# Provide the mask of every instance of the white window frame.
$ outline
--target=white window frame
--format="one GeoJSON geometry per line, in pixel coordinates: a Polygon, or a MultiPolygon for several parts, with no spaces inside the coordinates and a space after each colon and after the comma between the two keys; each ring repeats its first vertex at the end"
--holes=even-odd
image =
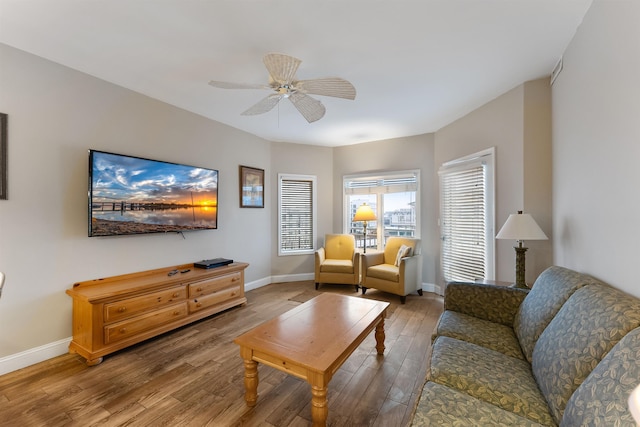
{"type": "Polygon", "coordinates": [[[383,197],[385,193],[393,193],[384,187],[368,187],[361,190],[354,189],[348,190],[347,187],[348,182],[356,180],[369,181],[379,181],[381,180],[392,181],[396,178],[400,178],[414,175],[416,180],[415,188],[409,188],[401,189],[400,185],[397,192],[408,191],[415,191],[415,207],[416,221],[415,238],[420,238],[421,234],[421,208],[420,195],[421,191],[420,186],[421,180],[419,169],[391,171],[350,175],[343,176],[343,233],[349,234],[352,220],[349,203],[349,196],[357,194],[375,194],[377,202],[376,205],[376,214],[379,219],[376,223],[377,227],[376,233],[378,237],[377,242],[377,250],[384,250],[384,238],[383,233],[384,227],[381,212],[384,212],[383,197]]]}
{"type": "Polygon", "coordinates": [[[278,256],[300,255],[313,254],[315,250],[317,231],[317,177],[313,175],[290,174],[280,173],[278,175],[278,256]],[[283,205],[282,200],[283,182],[288,180],[295,181],[307,181],[311,182],[312,194],[311,206],[312,226],[311,247],[304,249],[283,249],[282,228],[282,207],[283,205]]]}
{"type": "MultiPolygon", "coordinates": [[[[485,263],[484,261],[485,276],[483,279],[490,280],[494,280],[495,274],[495,146],[485,150],[444,163],[441,166],[438,173],[440,177],[448,172],[458,171],[482,166],[485,173],[485,263]]],[[[443,216],[443,196],[441,187],[440,194],[440,218],[438,222],[441,230],[441,243],[445,239],[442,222],[443,216]]],[[[443,263],[443,254],[441,250],[440,263],[441,277],[445,278],[443,263]]],[[[442,181],[439,177],[439,185],[442,186],[442,181]]]]}

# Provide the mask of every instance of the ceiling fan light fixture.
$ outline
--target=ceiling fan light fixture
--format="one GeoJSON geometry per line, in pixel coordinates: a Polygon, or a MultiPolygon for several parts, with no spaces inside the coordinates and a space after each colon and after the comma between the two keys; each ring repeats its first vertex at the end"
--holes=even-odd
{"type": "Polygon", "coordinates": [[[212,86],[224,89],[270,89],[276,91],[242,113],[242,115],[254,115],[266,113],[275,107],[282,98],[288,98],[296,108],[310,124],[325,116],[326,109],[322,103],[309,95],[310,94],[354,100],[356,93],[354,86],[346,80],[334,77],[304,80],[295,80],[295,74],[302,60],[287,55],[276,53],[269,53],[262,59],[269,74],[269,85],[243,84],[213,81],[208,82],[212,86]]]}

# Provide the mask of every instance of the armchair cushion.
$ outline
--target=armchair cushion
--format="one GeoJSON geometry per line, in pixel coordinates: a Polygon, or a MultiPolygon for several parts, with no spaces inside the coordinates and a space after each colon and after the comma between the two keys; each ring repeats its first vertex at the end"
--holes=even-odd
{"type": "Polygon", "coordinates": [[[329,234],[325,236],[325,246],[324,244],[326,258],[331,259],[352,260],[354,255],[355,245],[354,237],[352,235],[340,234],[329,234]]]}
{"type": "Polygon", "coordinates": [[[389,281],[396,282],[396,284],[399,280],[399,269],[397,266],[388,264],[381,264],[379,265],[372,266],[367,269],[367,276],[372,278],[376,278],[389,281]]]}
{"type": "Polygon", "coordinates": [[[320,266],[320,272],[347,273],[353,273],[355,268],[351,259],[346,260],[342,259],[325,259],[323,263],[320,266]]]}

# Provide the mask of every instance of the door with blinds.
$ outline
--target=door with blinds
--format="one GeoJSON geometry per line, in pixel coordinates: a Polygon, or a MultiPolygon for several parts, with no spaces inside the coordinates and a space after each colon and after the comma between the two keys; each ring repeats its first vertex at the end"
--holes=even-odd
{"type": "Polygon", "coordinates": [[[440,187],[441,268],[441,273],[445,283],[453,281],[473,281],[494,278],[494,249],[495,245],[494,232],[493,195],[494,191],[493,174],[493,148],[473,155],[443,164],[439,171],[440,187]]]}

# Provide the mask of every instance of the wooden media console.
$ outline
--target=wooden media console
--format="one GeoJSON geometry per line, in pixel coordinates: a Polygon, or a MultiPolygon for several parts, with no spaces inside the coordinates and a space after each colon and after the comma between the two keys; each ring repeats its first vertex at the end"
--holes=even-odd
{"type": "Polygon", "coordinates": [[[103,356],[192,322],[236,306],[245,304],[247,300],[244,293],[244,270],[248,267],[247,263],[236,262],[226,266],[209,269],[194,268],[194,264],[188,264],[75,283],[66,293],[73,298],[73,338],[68,350],[84,356],[89,366],[99,364],[103,356]]]}

